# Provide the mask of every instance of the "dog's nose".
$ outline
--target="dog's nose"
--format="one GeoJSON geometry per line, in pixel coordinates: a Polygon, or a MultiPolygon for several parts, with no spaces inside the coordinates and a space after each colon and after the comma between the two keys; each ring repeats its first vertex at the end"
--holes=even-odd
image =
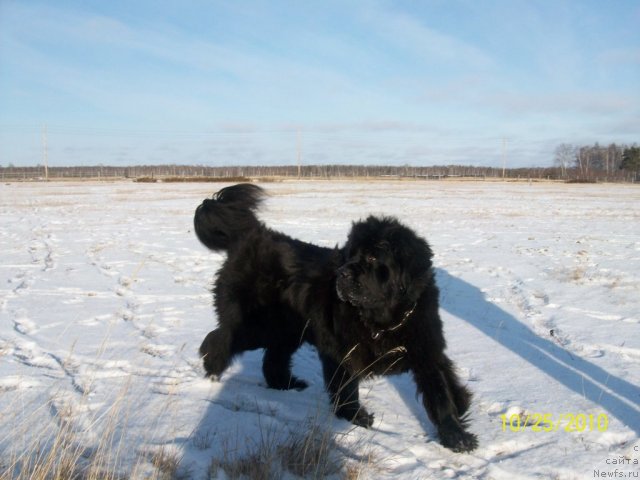
{"type": "Polygon", "coordinates": [[[345,267],[343,267],[338,270],[338,272],[339,276],[346,279],[349,278],[350,278],[353,276],[351,270],[345,267]]]}

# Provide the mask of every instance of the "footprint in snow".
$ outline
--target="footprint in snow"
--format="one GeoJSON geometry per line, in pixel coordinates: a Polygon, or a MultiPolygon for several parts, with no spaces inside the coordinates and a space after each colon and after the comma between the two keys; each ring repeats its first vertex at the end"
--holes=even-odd
{"type": "Polygon", "coordinates": [[[604,354],[603,350],[594,345],[583,345],[579,352],[582,357],[591,358],[598,358],[603,356],[604,354]]]}
{"type": "Polygon", "coordinates": [[[22,317],[14,319],[14,326],[15,330],[24,335],[29,335],[34,333],[38,331],[37,325],[31,320],[25,317],[22,317]]]}
{"type": "Polygon", "coordinates": [[[26,272],[21,272],[14,277],[9,279],[7,283],[11,284],[13,293],[18,294],[26,293],[25,290],[32,286],[34,280],[27,276],[26,272]]]}
{"type": "Polygon", "coordinates": [[[14,351],[14,357],[21,363],[27,366],[37,368],[44,368],[48,370],[59,370],[59,364],[54,359],[35,348],[33,348],[29,345],[16,345],[16,349],[14,351]]]}
{"type": "Polygon", "coordinates": [[[175,350],[174,346],[170,345],[152,344],[146,343],[141,345],[140,349],[142,352],[154,357],[164,358],[173,354],[175,350]]]}
{"type": "Polygon", "coordinates": [[[24,390],[36,387],[40,385],[40,382],[30,378],[19,375],[12,375],[0,379],[0,393],[11,391],[20,390],[24,390]]]}

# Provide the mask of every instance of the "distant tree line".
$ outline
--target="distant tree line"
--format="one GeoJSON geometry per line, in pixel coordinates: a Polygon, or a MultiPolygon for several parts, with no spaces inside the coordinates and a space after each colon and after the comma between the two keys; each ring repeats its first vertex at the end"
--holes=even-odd
{"type": "Polygon", "coordinates": [[[612,180],[635,181],[640,177],[640,148],[636,145],[618,145],[614,143],[607,146],[602,146],[597,143],[590,146],[577,146],[570,144],[564,143],[557,146],[555,150],[554,165],[560,169],[561,177],[565,179],[592,180],[612,180]]]}
{"type": "Polygon", "coordinates": [[[76,179],[170,179],[174,180],[182,178],[209,180],[243,178],[271,179],[275,178],[332,179],[343,179],[363,177],[432,179],[455,178],[556,180],[603,181],[635,181],[639,170],[632,161],[624,161],[637,147],[612,146],[608,147],[579,147],[563,144],[556,149],[556,166],[547,168],[504,168],[453,165],[445,166],[406,166],[352,165],[217,166],[159,165],[125,166],[103,166],[51,167],[45,170],[43,166],[27,167],[0,167],[0,180],[76,179]]]}

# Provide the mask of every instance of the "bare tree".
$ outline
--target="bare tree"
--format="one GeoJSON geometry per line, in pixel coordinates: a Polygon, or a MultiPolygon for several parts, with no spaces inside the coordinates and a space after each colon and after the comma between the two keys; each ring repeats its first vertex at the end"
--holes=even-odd
{"type": "Polygon", "coordinates": [[[567,177],[567,170],[571,165],[575,163],[576,157],[576,149],[572,144],[563,143],[558,145],[555,150],[554,165],[558,166],[561,170],[562,179],[567,177]]]}

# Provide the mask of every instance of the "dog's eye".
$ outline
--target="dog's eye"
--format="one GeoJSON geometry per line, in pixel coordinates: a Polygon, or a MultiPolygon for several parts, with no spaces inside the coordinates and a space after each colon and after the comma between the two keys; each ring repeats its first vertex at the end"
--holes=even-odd
{"type": "Polygon", "coordinates": [[[372,264],[376,262],[377,260],[377,258],[375,256],[371,255],[367,255],[365,259],[368,264],[372,264]]]}

